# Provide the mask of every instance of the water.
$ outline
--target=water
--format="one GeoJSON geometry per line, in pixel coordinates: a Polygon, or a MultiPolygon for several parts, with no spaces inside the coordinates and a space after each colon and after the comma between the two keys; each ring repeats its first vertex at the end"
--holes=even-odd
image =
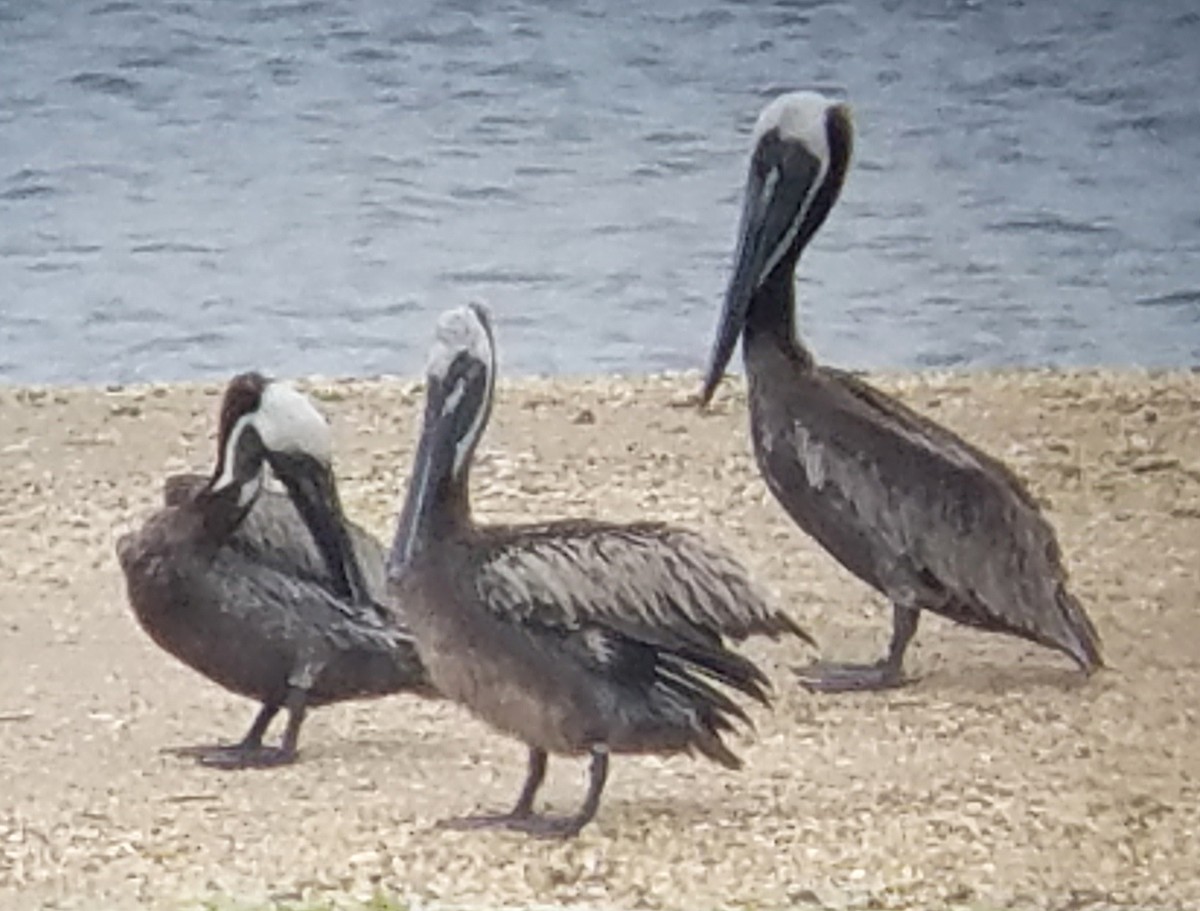
{"type": "Polygon", "coordinates": [[[253,366],[284,374],[417,374],[437,310],[479,298],[495,310],[503,368],[510,373],[641,372],[703,365],[730,262],[750,126],[764,101],[781,89],[810,86],[852,100],[857,123],[857,155],[841,202],[801,266],[802,330],[824,360],[852,367],[1122,364],[1195,365],[1200,359],[1200,13],[1193,2],[875,2],[684,0],[437,0],[210,0],[0,0],[0,382],[96,382],[217,376],[253,366]]]}

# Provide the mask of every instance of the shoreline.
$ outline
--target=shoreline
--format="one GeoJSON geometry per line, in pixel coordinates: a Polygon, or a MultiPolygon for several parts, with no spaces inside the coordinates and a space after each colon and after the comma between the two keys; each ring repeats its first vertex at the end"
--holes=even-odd
{"type": "MultiPolygon", "coordinates": [[[[735,775],[698,760],[618,757],[596,823],[565,845],[507,835],[434,831],[434,820],[507,802],[523,773],[523,748],[450,706],[403,697],[318,709],[307,720],[300,763],[277,771],[222,774],[158,752],[163,747],[240,736],[254,709],[158,651],[132,620],[113,553],[115,537],[158,505],[160,479],[174,470],[209,470],[221,380],[122,386],[0,386],[0,794],[19,795],[0,808],[0,907],[198,907],[205,899],[368,899],[377,888],[424,907],[545,903],[593,907],[797,906],[920,908],[1200,907],[1199,832],[1200,598],[1200,373],[1190,369],[1007,369],[865,372],[871,381],[1010,464],[1048,509],[1078,593],[1101,631],[1110,669],[1084,682],[1065,659],[1039,647],[930,619],[922,623],[908,661],[914,685],[886,693],[823,698],[800,690],[787,669],[815,657],[803,646],[752,643],[747,649],[776,683],[776,708],[752,711],[758,733],[731,739],[747,767],[735,775]]],[[[708,414],[681,405],[700,383],[697,371],[632,377],[504,377],[473,475],[475,511],[489,522],[581,516],[663,519],[692,527],[727,546],[833,658],[871,658],[883,649],[891,618],[878,597],[835,564],[784,517],[760,479],[750,454],[742,377],[724,382],[708,414]]],[[[297,384],[313,394],[334,428],[336,469],[347,514],[378,535],[389,536],[412,456],[423,385],[417,378],[305,379],[297,384]]],[[[580,763],[553,759],[545,795],[556,810],[578,801],[580,763]]]]}
{"type": "MultiPolygon", "coordinates": [[[[1200,365],[1095,364],[1066,366],[1043,365],[962,366],[906,368],[847,367],[818,361],[823,366],[837,366],[853,374],[886,384],[904,379],[926,378],[936,381],[957,377],[966,379],[1014,377],[1019,376],[1077,378],[1093,376],[1160,378],[1185,378],[1200,373],[1200,365]]],[[[701,368],[605,373],[586,372],[519,374],[506,372],[501,358],[496,386],[548,383],[570,386],[605,380],[638,383],[642,381],[699,382],[702,376],[701,368]]],[[[0,381],[0,394],[30,390],[80,392],[91,391],[116,393],[126,391],[221,386],[239,370],[225,374],[175,379],[141,379],[133,381],[75,382],[53,383],[0,381]]],[[[292,375],[275,374],[268,371],[268,375],[291,382],[318,384],[400,384],[425,382],[420,374],[381,373],[368,375],[332,374],[317,373],[292,375]]],[[[734,357],[723,384],[744,382],[740,359],[734,357]]]]}

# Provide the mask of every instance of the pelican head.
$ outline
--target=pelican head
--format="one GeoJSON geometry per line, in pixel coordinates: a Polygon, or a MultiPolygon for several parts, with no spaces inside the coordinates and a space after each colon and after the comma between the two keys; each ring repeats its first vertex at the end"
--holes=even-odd
{"type": "Polygon", "coordinates": [[[235,490],[238,506],[247,510],[261,489],[264,465],[269,464],[284,486],[310,530],[344,596],[357,597],[366,593],[361,574],[351,548],[332,471],[332,435],[328,424],[309,398],[290,385],[251,371],[234,377],[227,387],[222,404],[218,436],[219,460],[207,490],[207,496],[224,496],[235,490]]]}
{"type": "Polygon", "coordinates": [[[425,413],[406,498],[399,520],[389,560],[389,572],[394,576],[409,562],[441,521],[467,517],[468,475],[473,453],[490,415],[495,377],[495,354],[490,318],[484,306],[475,304],[446,311],[439,317],[426,368],[427,383],[425,413]]]}
{"type": "Polygon", "coordinates": [[[792,270],[800,253],[825,220],[841,190],[852,149],[852,125],[848,108],[814,92],[804,91],[781,95],[766,106],[757,120],[753,135],[753,152],[745,191],[734,270],[727,290],[720,323],[701,394],[702,403],[708,403],[724,372],[747,318],[754,295],[778,269],[792,270]]]}
{"type": "Polygon", "coordinates": [[[329,470],[332,451],[331,433],[327,423],[308,398],[286,383],[275,381],[254,371],[235,376],[228,385],[222,403],[218,436],[219,460],[209,489],[215,493],[234,487],[239,487],[239,497],[244,503],[256,495],[265,461],[285,469],[280,474],[282,481],[288,469],[303,471],[329,470]]]}

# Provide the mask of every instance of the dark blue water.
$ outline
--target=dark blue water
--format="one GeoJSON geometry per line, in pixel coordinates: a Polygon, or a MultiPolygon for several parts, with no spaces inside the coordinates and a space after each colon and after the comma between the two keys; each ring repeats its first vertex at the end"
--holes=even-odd
{"type": "Polygon", "coordinates": [[[219,375],[254,365],[284,374],[417,373],[437,310],[476,298],[496,312],[503,368],[510,373],[640,372],[702,365],[729,267],[749,129],[761,105],[778,90],[811,86],[850,99],[858,128],[856,158],[842,201],[802,264],[802,329],[825,361],[868,367],[1115,364],[1196,365],[1200,354],[1200,6],[1189,2],[835,2],[394,0],[194,0],[0,0],[0,382],[121,381],[219,375]]]}

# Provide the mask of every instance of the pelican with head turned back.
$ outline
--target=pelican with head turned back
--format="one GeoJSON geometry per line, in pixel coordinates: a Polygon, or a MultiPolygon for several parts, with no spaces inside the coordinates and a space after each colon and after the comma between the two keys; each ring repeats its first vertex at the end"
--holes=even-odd
{"type": "Polygon", "coordinates": [[[546,836],[575,835],[595,814],[606,779],[609,752],[668,753],[696,751],[731,769],[741,763],[722,741],[722,733],[747,716],[722,686],[767,703],[767,679],[755,664],[731,650],[726,641],[755,634],[808,636],[792,620],[767,606],[735,559],[691,532],[656,523],[622,525],[582,520],[511,526],[474,524],[470,513],[468,480],[473,453],[491,412],[495,371],[493,338],[486,310],[476,305],[443,314],[430,356],[424,424],[388,564],[391,593],[404,605],[420,654],[438,691],[529,746],[528,775],[512,812],[453,821],[459,827],[500,826],[546,836]],[[555,818],[534,814],[533,803],[551,753],[591,756],[590,785],[583,807],[574,816],[555,818]]]}
{"type": "Polygon", "coordinates": [[[263,706],[239,745],[185,748],[206,764],[227,768],[278,765],[295,759],[299,732],[308,706],[405,691],[432,694],[412,640],[391,611],[377,602],[385,596],[382,548],[372,537],[343,518],[331,467],[331,440],[328,425],[307,398],[289,386],[250,372],[233,378],[224,395],[218,437],[219,461],[211,478],[198,482],[194,476],[173,476],[164,487],[165,505],[137,531],[122,536],[116,545],[131,605],[140,624],[162,648],[227,689],[260,701],[263,706]],[[263,746],[262,738],[275,715],[286,706],[290,715],[280,748],[263,746]],[[267,463],[285,484],[287,496],[263,489],[267,463]]]}
{"type": "Polygon", "coordinates": [[[852,128],[848,109],[813,92],[783,94],[766,106],[757,121],[734,267],[700,400],[709,402],[741,336],[747,378],[754,452],[767,485],[791,517],[845,567],[884,594],[893,603],[894,629],[887,657],[873,665],[819,665],[801,674],[810,687],[827,691],[890,687],[903,683],[902,659],[924,609],[965,624],[1018,636],[1066,653],[1088,674],[1102,666],[1099,638],[1083,607],[1068,590],[1055,533],[1022,483],[1005,465],[849,373],[818,365],[795,332],[794,273],[799,257],[831,211],[846,176],[852,148],[852,128]]]}

